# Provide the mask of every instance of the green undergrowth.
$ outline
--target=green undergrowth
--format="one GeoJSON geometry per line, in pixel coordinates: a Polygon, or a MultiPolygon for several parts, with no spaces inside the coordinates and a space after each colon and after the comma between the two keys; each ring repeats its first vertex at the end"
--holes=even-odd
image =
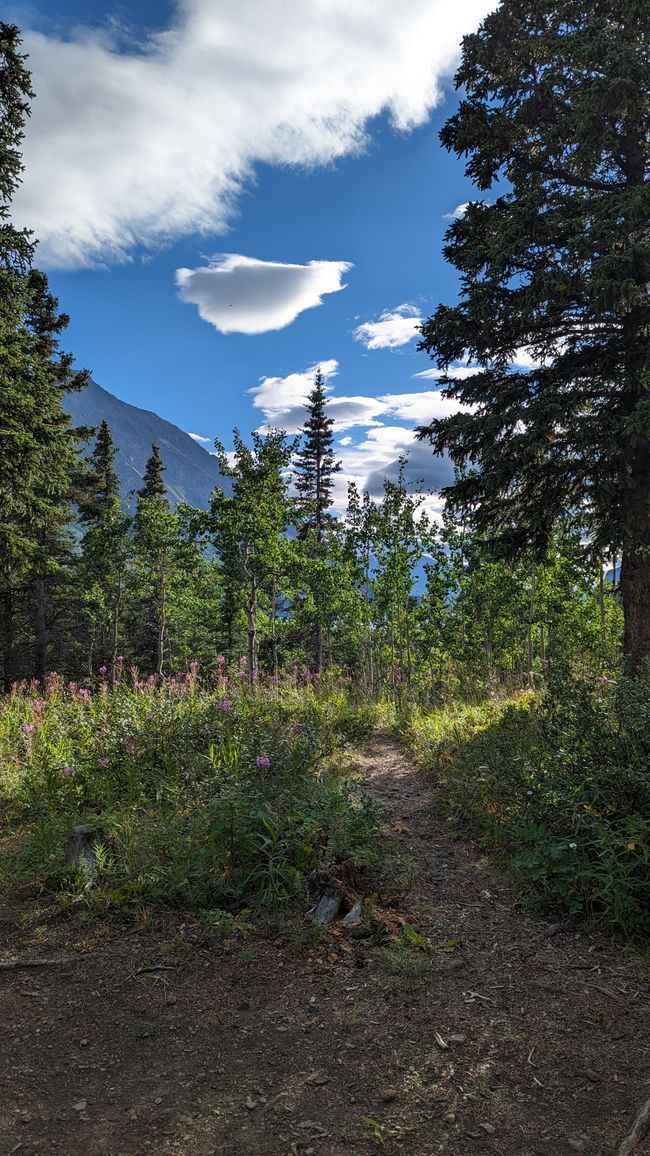
{"type": "Polygon", "coordinates": [[[362,866],[373,861],[377,831],[377,812],[349,777],[341,749],[366,737],[374,727],[375,709],[330,686],[317,689],[289,683],[247,690],[224,683],[202,688],[193,673],[163,683],[126,681],[111,689],[104,684],[91,694],[53,676],[44,689],[34,685],[17,690],[0,704],[0,890],[14,895],[49,890],[108,909],[155,902],[206,912],[261,907],[274,910],[306,898],[310,872],[320,863],[351,859],[362,866]],[[90,867],[71,861],[70,834],[82,824],[91,829],[92,855],[90,867]]]}
{"type": "Polygon", "coordinates": [[[445,784],[450,816],[505,858],[518,884],[541,908],[587,917],[631,938],[648,938],[650,931],[650,688],[641,681],[582,675],[563,678],[542,693],[525,692],[508,699],[442,709],[428,714],[418,710],[402,721],[401,734],[420,765],[445,784]]]}

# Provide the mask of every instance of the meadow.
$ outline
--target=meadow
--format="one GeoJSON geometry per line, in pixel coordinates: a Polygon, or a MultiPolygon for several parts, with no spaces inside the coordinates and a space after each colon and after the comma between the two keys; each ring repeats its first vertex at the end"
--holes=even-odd
{"type": "Polygon", "coordinates": [[[271,910],[292,902],[308,903],[308,875],[321,863],[350,858],[359,863],[372,859],[377,828],[375,811],[331,756],[347,744],[360,741],[373,729],[375,710],[326,680],[316,693],[310,676],[261,681],[251,688],[243,663],[231,672],[222,666],[210,677],[202,677],[194,664],[188,672],[162,680],[120,667],[113,687],[103,671],[93,689],[65,681],[57,674],[19,685],[0,703],[0,775],[2,838],[0,857],[0,888],[16,896],[55,890],[63,899],[81,899],[105,909],[158,902],[210,913],[213,920],[253,904],[271,910]],[[75,829],[85,828],[86,855],[71,854],[75,829]]]}

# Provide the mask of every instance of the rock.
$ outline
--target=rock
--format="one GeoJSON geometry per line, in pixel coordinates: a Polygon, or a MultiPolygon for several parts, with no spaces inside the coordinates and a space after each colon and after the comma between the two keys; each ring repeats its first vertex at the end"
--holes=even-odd
{"type": "Polygon", "coordinates": [[[84,1098],[84,1100],[80,1100],[76,1102],[71,1105],[72,1109],[77,1112],[81,1112],[85,1110],[87,1106],[87,1102],[84,1098]]]}
{"type": "Polygon", "coordinates": [[[249,1110],[254,1110],[257,1106],[257,1101],[253,1100],[249,1093],[245,1103],[245,1107],[249,1110]]]}
{"type": "Polygon", "coordinates": [[[579,1074],[587,1078],[590,1082],[594,1083],[598,1083],[602,1081],[602,1076],[590,1068],[585,1068],[581,1070],[580,1069],[579,1074]]]}
{"type": "Polygon", "coordinates": [[[568,1145],[573,1151],[582,1152],[586,1151],[586,1146],[585,1142],[581,1139],[577,1138],[568,1138],[568,1145]]]}
{"type": "Polygon", "coordinates": [[[461,1044],[466,1043],[466,1036],[463,1034],[451,1034],[448,1038],[450,1043],[461,1044]]]}
{"type": "Polygon", "coordinates": [[[487,1122],[482,1122],[478,1124],[478,1127],[484,1130],[488,1134],[494,1134],[496,1130],[494,1126],[487,1122]]]}
{"type": "Polygon", "coordinates": [[[396,1089],[391,1087],[386,1087],[380,1091],[382,1101],[386,1103],[394,1101],[397,1097],[398,1093],[396,1089]]]}

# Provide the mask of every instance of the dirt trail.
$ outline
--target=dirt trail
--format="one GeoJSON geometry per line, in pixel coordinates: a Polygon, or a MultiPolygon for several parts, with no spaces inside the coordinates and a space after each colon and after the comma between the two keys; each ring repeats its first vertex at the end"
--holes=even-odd
{"type": "Polygon", "coordinates": [[[159,924],[123,935],[91,918],[43,904],[23,908],[23,927],[16,928],[15,912],[5,915],[1,953],[3,960],[71,956],[84,951],[98,952],[71,964],[35,970],[0,971],[0,1153],[133,1156],[154,1151],[162,1156],[360,1156],[377,1151],[458,1156],[484,1151],[504,1156],[566,1156],[572,1152],[614,1156],[635,1109],[648,1093],[648,961],[565,926],[550,925],[523,914],[514,895],[472,844],[451,840],[433,786],[422,779],[392,741],[379,735],[357,760],[371,791],[391,812],[383,840],[384,865],[379,904],[401,914],[432,942],[430,952],[380,947],[336,930],[310,947],[287,934],[206,944],[192,924],[159,924]],[[159,962],[172,969],[136,973],[159,962]]]}

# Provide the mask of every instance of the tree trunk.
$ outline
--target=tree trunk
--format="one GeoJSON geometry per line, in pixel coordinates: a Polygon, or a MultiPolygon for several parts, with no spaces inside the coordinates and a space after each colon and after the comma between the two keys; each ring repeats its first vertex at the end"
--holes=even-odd
{"type": "Polygon", "coordinates": [[[274,574],[272,583],[271,600],[271,652],[272,668],[274,679],[277,681],[279,671],[278,656],[277,629],[277,584],[276,577],[274,574]]]}
{"type": "Polygon", "coordinates": [[[632,488],[629,500],[627,524],[629,545],[623,550],[620,585],[624,618],[624,648],[626,671],[633,677],[650,668],[650,447],[642,445],[637,448],[633,462],[631,476],[632,488]]]}
{"type": "Polygon", "coordinates": [[[166,601],[165,578],[162,564],[160,564],[158,572],[157,611],[155,648],[155,673],[160,676],[163,676],[164,666],[164,651],[166,639],[166,601]]]}
{"type": "Polygon", "coordinates": [[[5,693],[9,693],[15,678],[15,650],[14,627],[14,605],[13,594],[11,590],[6,590],[2,596],[3,634],[3,688],[5,693]]]}
{"type": "Polygon", "coordinates": [[[38,576],[35,581],[36,629],[36,666],[38,677],[43,681],[47,675],[48,643],[47,610],[46,584],[43,576],[38,576]]]}
{"type": "Polygon", "coordinates": [[[111,646],[110,663],[110,675],[111,685],[115,685],[117,665],[117,654],[119,642],[119,628],[122,597],[122,577],[120,576],[117,581],[115,590],[112,614],[111,646]]]}

